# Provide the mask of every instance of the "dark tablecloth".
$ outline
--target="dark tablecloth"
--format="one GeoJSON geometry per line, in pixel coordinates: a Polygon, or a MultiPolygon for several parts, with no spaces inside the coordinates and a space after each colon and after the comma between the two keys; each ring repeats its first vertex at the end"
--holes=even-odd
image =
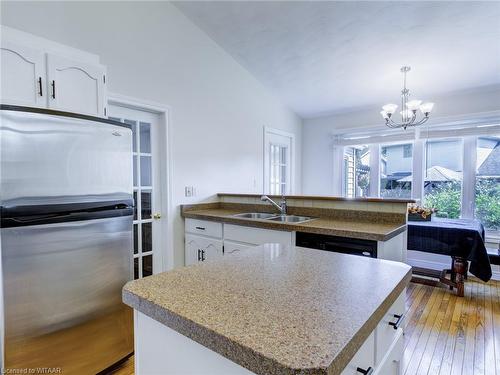
{"type": "Polygon", "coordinates": [[[485,231],[483,226],[478,220],[433,218],[432,221],[424,222],[420,222],[408,221],[408,249],[431,253],[462,257],[470,261],[470,272],[482,280],[487,281],[491,278],[492,274],[491,266],[484,242],[485,231]]]}

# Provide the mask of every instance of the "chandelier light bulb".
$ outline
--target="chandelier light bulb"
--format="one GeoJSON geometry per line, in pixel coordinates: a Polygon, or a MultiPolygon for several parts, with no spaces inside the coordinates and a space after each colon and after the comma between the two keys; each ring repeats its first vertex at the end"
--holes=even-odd
{"type": "Polygon", "coordinates": [[[422,104],[420,107],[421,112],[426,115],[430,113],[432,110],[434,106],[434,103],[430,102],[429,102],[422,104]]]}
{"type": "Polygon", "coordinates": [[[394,104],[387,104],[382,107],[382,109],[388,114],[393,114],[396,110],[398,107],[398,105],[394,104]]]}
{"type": "Polygon", "coordinates": [[[388,119],[389,117],[388,113],[385,111],[383,109],[380,113],[384,119],[388,119]]]}
{"type": "Polygon", "coordinates": [[[414,111],[418,110],[420,107],[422,103],[422,100],[412,100],[408,102],[407,101],[406,105],[409,110],[414,111]]]}

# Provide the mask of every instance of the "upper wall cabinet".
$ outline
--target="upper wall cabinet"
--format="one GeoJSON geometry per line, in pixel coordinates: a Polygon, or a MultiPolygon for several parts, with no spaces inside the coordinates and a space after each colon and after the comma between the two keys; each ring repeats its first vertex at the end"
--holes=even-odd
{"type": "Polygon", "coordinates": [[[27,106],[46,107],[45,76],[46,78],[46,65],[45,54],[40,51],[17,45],[7,42],[3,42],[0,48],[1,56],[1,97],[2,103],[27,106]]]}
{"type": "Polygon", "coordinates": [[[101,65],[93,65],[70,60],[53,54],[47,54],[47,63],[49,99],[48,104],[49,108],[99,116],[105,116],[105,67],[101,65]]]}
{"type": "Polygon", "coordinates": [[[73,60],[42,50],[38,50],[3,40],[0,48],[1,54],[1,104],[8,104],[48,108],[102,117],[106,117],[106,68],[102,65],[95,63],[84,62],[73,60]]]}

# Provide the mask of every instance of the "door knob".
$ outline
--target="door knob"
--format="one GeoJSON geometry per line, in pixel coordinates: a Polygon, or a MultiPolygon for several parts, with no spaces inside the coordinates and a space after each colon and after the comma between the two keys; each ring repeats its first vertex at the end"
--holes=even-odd
{"type": "Polygon", "coordinates": [[[161,214],[159,213],[155,213],[153,216],[153,218],[157,220],[160,219],[161,219],[161,214]]]}

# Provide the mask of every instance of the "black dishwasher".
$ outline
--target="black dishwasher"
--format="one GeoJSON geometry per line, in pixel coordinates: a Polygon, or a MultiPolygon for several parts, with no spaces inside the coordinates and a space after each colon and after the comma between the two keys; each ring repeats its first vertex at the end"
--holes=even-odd
{"type": "Polygon", "coordinates": [[[296,232],[296,246],[322,250],[347,254],[377,258],[377,241],[342,237],[319,234],[299,232],[296,232]]]}

